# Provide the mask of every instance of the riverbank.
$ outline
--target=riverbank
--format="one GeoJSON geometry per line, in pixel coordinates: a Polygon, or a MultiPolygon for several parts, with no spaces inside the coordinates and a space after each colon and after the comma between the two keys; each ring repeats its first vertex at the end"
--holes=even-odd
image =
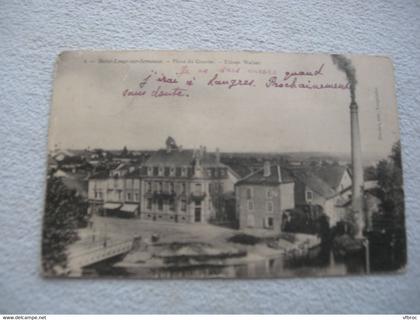
{"type": "Polygon", "coordinates": [[[79,230],[80,240],[71,247],[70,252],[79,252],[92,246],[96,243],[108,243],[137,239],[133,248],[122,261],[116,262],[115,267],[133,269],[195,268],[206,267],[220,267],[247,264],[274,258],[278,258],[290,252],[298,252],[305,247],[315,246],[319,244],[319,239],[315,236],[300,234],[282,237],[270,230],[258,230],[252,229],[238,230],[207,224],[181,224],[166,222],[147,221],[135,219],[125,219],[94,216],[92,220],[92,225],[88,228],[79,230]],[[255,244],[246,244],[231,240],[243,235],[257,239],[255,244]],[[267,243],[275,241],[276,245],[269,247],[267,243]]]}

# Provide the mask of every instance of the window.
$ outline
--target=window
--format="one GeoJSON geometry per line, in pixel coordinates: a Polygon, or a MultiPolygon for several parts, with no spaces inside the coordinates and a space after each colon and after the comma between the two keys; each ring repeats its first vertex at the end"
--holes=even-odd
{"type": "Polygon", "coordinates": [[[212,170],[211,169],[207,169],[207,173],[208,177],[211,177],[212,175],[212,170]]]}
{"type": "Polygon", "coordinates": [[[158,199],[158,210],[161,211],[163,210],[163,200],[162,199],[158,199]]]}
{"type": "Polygon", "coordinates": [[[247,199],[251,199],[252,197],[252,188],[247,188],[246,191],[246,197],[247,199]]]}
{"type": "Polygon", "coordinates": [[[174,184],[175,183],[171,182],[169,184],[169,191],[170,193],[174,193],[174,184]]]}
{"type": "Polygon", "coordinates": [[[273,198],[273,194],[271,189],[267,189],[266,194],[267,199],[272,199],[273,198]]]}
{"type": "Polygon", "coordinates": [[[268,201],[267,203],[266,201],[266,208],[267,212],[273,212],[273,203],[272,201],[268,201]]]}
{"type": "Polygon", "coordinates": [[[170,176],[175,176],[175,169],[176,168],[172,167],[170,169],[170,176]]]}
{"type": "Polygon", "coordinates": [[[196,183],[195,186],[195,192],[197,193],[201,193],[201,184],[200,183],[196,183]]]}
{"type": "Polygon", "coordinates": [[[254,202],[252,200],[248,200],[248,209],[249,211],[253,211],[254,209],[254,202]]]}
{"type": "Polygon", "coordinates": [[[158,174],[159,176],[163,176],[164,174],[164,167],[159,167],[158,170],[158,174]]]}
{"type": "Polygon", "coordinates": [[[274,220],[273,217],[267,217],[265,222],[265,226],[266,228],[273,229],[274,224],[274,220]]]}
{"type": "Polygon", "coordinates": [[[182,199],[181,202],[181,211],[185,212],[187,208],[187,203],[185,199],[182,199]]]}
{"type": "Polygon", "coordinates": [[[147,192],[152,192],[152,183],[151,182],[147,182],[147,192]]]}
{"type": "Polygon", "coordinates": [[[181,176],[186,177],[187,175],[187,168],[183,167],[182,169],[181,167],[181,176]]]}
{"type": "Polygon", "coordinates": [[[162,192],[163,190],[163,183],[162,182],[158,182],[158,192],[162,192]]]}
{"type": "Polygon", "coordinates": [[[121,202],[122,196],[122,191],[120,190],[116,191],[118,192],[118,200],[120,200],[121,202]]]}
{"type": "Polygon", "coordinates": [[[139,199],[139,193],[135,193],[135,200],[138,201],[139,199]]]}
{"type": "Polygon", "coordinates": [[[174,199],[169,199],[169,210],[171,211],[175,211],[175,203],[174,199]]]}
{"type": "Polygon", "coordinates": [[[149,176],[153,176],[153,167],[147,167],[147,175],[149,176]]]}
{"type": "Polygon", "coordinates": [[[186,191],[186,185],[187,184],[183,183],[181,185],[181,193],[185,193],[186,191]]]}
{"type": "Polygon", "coordinates": [[[152,199],[147,199],[147,209],[150,210],[152,209],[152,199]]]}
{"type": "Polygon", "coordinates": [[[132,200],[132,196],[131,192],[127,192],[127,200],[130,201],[132,200]]]}
{"type": "Polygon", "coordinates": [[[312,191],[309,191],[309,189],[306,193],[306,199],[307,201],[311,201],[313,199],[313,195],[312,191]]]}
{"type": "Polygon", "coordinates": [[[99,198],[99,194],[96,190],[94,193],[94,197],[97,198],[99,198]]]}

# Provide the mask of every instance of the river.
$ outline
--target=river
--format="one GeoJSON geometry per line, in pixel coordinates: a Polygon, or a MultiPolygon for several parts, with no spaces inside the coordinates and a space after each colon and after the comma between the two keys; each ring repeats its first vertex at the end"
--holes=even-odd
{"type": "Polygon", "coordinates": [[[365,274],[365,265],[363,257],[351,257],[351,259],[337,261],[331,253],[327,252],[328,253],[311,258],[295,260],[285,259],[283,256],[233,265],[206,265],[186,267],[185,266],[179,267],[174,266],[162,268],[127,267],[117,267],[113,265],[122,258],[111,261],[106,261],[84,269],[83,274],[87,276],[133,277],[138,278],[163,278],[172,279],[193,278],[197,279],[202,278],[266,278],[320,276],[333,276],[365,274]]]}

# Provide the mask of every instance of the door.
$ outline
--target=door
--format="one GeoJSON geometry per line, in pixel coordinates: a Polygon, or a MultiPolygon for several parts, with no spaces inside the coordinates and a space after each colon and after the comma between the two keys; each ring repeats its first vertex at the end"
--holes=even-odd
{"type": "Polygon", "coordinates": [[[195,213],[195,217],[194,221],[197,222],[201,222],[201,209],[200,207],[196,207],[194,213],[195,213]]]}

